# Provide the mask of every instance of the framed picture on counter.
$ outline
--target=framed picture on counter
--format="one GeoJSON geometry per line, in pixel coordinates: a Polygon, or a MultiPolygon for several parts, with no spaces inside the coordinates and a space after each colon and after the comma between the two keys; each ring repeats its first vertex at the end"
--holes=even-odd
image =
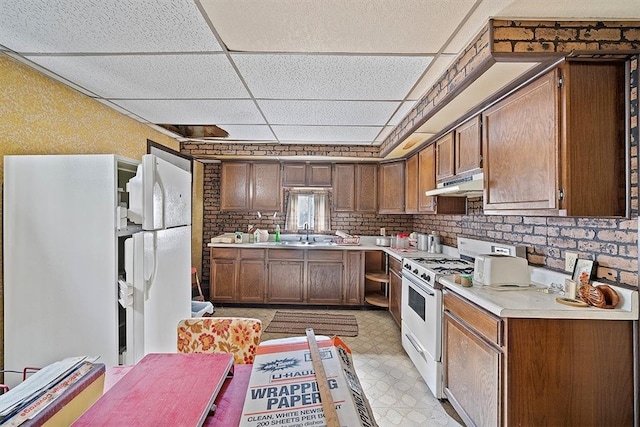
{"type": "Polygon", "coordinates": [[[580,284],[589,283],[589,281],[593,279],[595,274],[595,265],[596,263],[592,260],[578,259],[575,264],[572,276],[572,280],[573,280],[580,284]]]}

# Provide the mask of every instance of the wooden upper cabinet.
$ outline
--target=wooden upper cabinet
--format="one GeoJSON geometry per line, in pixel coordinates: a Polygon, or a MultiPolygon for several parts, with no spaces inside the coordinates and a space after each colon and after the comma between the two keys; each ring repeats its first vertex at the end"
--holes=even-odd
{"type": "Polygon", "coordinates": [[[377,171],[378,165],[375,163],[366,163],[364,164],[335,164],[333,174],[333,206],[335,211],[340,212],[376,212],[377,208],[377,171]]]}
{"type": "Polygon", "coordinates": [[[356,193],[355,197],[356,203],[356,212],[376,212],[378,208],[378,163],[366,163],[364,164],[356,164],[356,193]]]}
{"type": "Polygon", "coordinates": [[[455,175],[462,177],[479,171],[482,167],[481,144],[481,120],[480,116],[476,116],[457,127],[454,131],[455,149],[454,153],[455,163],[455,175]]]}
{"type": "Polygon", "coordinates": [[[302,163],[285,163],[283,166],[283,186],[290,186],[294,187],[299,186],[306,186],[306,164],[302,163]]]}
{"type": "Polygon", "coordinates": [[[419,153],[418,194],[418,211],[424,213],[435,213],[436,206],[435,205],[436,200],[435,196],[426,196],[425,192],[436,188],[435,163],[435,144],[432,144],[422,149],[419,153]]]}
{"type": "Polygon", "coordinates": [[[379,188],[379,208],[378,212],[382,214],[387,213],[405,213],[405,208],[404,204],[405,200],[404,194],[405,182],[404,174],[405,164],[403,160],[390,163],[384,163],[380,165],[379,188]]]}
{"type": "Polygon", "coordinates": [[[221,197],[221,210],[250,210],[251,206],[250,193],[251,187],[250,183],[251,179],[251,164],[247,162],[224,162],[221,168],[221,187],[220,191],[221,197]]]}
{"type": "Polygon", "coordinates": [[[418,213],[418,193],[419,189],[418,185],[419,161],[419,155],[415,154],[406,160],[405,165],[405,213],[418,213]]]}
{"type": "Polygon", "coordinates": [[[484,212],[504,214],[594,216],[624,216],[626,211],[624,152],[624,64],[616,62],[567,62],[515,92],[483,113],[483,141],[485,188],[484,212]]]}
{"type": "Polygon", "coordinates": [[[351,212],[355,211],[355,164],[334,164],[333,200],[334,210],[338,212],[351,212]]]}
{"type": "Polygon", "coordinates": [[[306,171],[306,185],[312,187],[331,187],[332,183],[332,164],[317,164],[311,163],[307,164],[306,171]]]}
{"type": "Polygon", "coordinates": [[[252,166],[252,209],[257,210],[282,211],[280,176],[280,163],[254,163],[252,166]]]}
{"type": "Polygon", "coordinates": [[[236,211],[249,210],[282,211],[282,201],[280,181],[280,163],[223,162],[221,172],[221,210],[232,210],[236,211]]]}
{"type": "Polygon", "coordinates": [[[435,147],[435,153],[436,159],[435,163],[436,167],[436,179],[438,182],[451,177],[455,175],[454,150],[454,132],[449,132],[434,143],[435,147]]]}
{"type": "Polygon", "coordinates": [[[332,165],[327,163],[285,163],[283,167],[283,186],[300,187],[331,187],[332,183],[332,165]]]}

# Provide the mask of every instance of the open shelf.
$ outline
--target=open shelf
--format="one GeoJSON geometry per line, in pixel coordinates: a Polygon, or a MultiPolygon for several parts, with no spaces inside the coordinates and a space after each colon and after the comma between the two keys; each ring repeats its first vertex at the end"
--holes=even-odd
{"type": "Polygon", "coordinates": [[[380,271],[365,272],[365,279],[370,281],[379,283],[384,286],[384,290],[367,291],[365,294],[365,301],[370,304],[376,306],[381,307],[388,308],[389,304],[388,290],[389,280],[389,276],[387,273],[380,271]]]}

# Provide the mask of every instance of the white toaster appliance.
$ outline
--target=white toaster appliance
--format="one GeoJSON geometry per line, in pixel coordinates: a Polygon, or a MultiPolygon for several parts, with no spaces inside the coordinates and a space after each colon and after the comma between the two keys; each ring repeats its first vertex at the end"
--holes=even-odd
{"type": "Polygon", "coordinates": [[[530,276],[527,259],[523,258],[500,254],[484,254],[476,256],[475,260],[473,280],[474,284],[482,286],[503,287],[511,286],[520,287],[528,287],[530,284],[530,276]]]}

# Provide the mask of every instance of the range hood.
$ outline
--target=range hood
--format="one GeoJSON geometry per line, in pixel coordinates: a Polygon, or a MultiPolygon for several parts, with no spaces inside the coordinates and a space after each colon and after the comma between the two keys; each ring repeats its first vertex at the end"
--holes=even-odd
{"type": "Polygon", "coordinates": [[[440,195],[464,197],[477,197],[483,195],[483,173],[479,173],[474,175],[437,184],[437,188],[433,190],[429,190],[425,192],[425,196],[435,196],[440,195]]]}

